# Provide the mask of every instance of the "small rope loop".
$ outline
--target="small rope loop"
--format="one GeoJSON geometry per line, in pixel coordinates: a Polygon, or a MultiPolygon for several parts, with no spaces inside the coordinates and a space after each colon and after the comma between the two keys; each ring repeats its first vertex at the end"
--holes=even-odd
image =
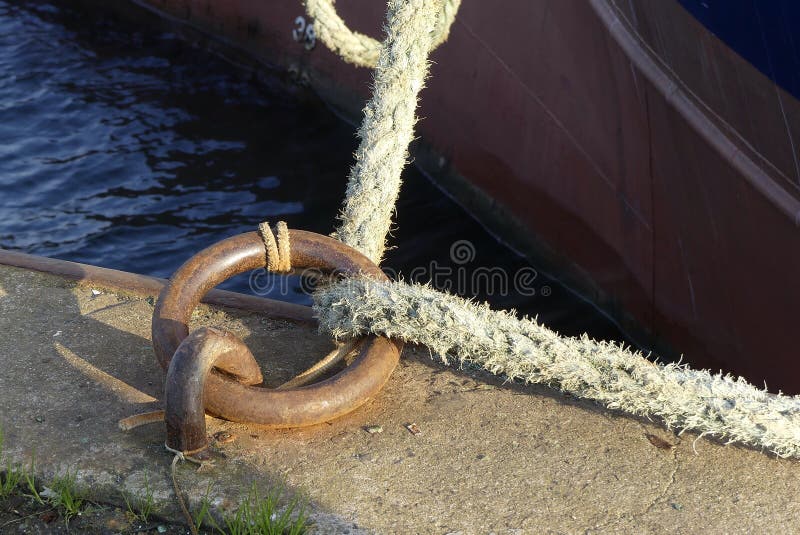
{"type": "Polygon", "coordinates": [[[291,271],[291,248],[288,227],[284,221],[280,221],[276,224],[277,238],[267,222],[259,223],[258,230],[266,249],[266,269],[272,272],[281,273],[287,273],[291,271]]]}
{"type": "Polygon", "coordinates": [[[206,448],[202,448],[194,451],[182,451],[174,449],[170,447],[165,443],[164,446],[168,452],[173,454],[178,457],[182,462],[187,461],[201,466],[208,463],[211,463],[211,461],[204,461],[200,459],[193,457],[192,455],[201,451],[206,448]]]}
{"type": "MultiPolygon", "coordinates": [[[[331,50],[336,53],[345,61],[363,67],[376,67],[382,44],[372,37],[350,30],[336,11],[333,0],[304,0],[307,13],[315,22],[315,32],[318,38],[331,50]]],[[[453,22],[462,0],[438,0],[439,8],[438,15],[433,17],[432,27],[433,39],[431,49],[436,48],[447,40],[453,22]]]]}

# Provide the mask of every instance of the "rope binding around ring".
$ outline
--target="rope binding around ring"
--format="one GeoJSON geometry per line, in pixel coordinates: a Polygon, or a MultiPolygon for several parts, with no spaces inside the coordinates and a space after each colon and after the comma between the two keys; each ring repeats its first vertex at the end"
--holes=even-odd
{"type": "Polygon", "coordinates": [[[266,248],[266,270],[277,273],[286,273],[291,272],[291,248],[288,227],[284,221],[279,221],[275,226],[277,237],[267,222],[260,223],[258,227],[258,232],[266,248]]]}

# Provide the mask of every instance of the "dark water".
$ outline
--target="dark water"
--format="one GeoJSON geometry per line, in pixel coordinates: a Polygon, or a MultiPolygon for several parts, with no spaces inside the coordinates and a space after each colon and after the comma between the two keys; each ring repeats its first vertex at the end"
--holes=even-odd
{"type": "MultiPolygon", "coordinates": [[[[295,86],[279,72],[258,79],[171,35],[57,4],[0,0],[0,247],[130,271],[166,277],[195,252],[226,237],[254,229],[260,221],[285,219],[290,227],[328,234],[332,231],[356,145],[355,128],[339,119],[306,90],[295,86]]],[[[405,171],[405,182],[397,210],[397,223],[385,265],[418,282],[433,279],[434,285],[542,318],[550,326],[566,334],[588,333],[601,339],[624,339],[613,323],[500,243],[413,167],[405,171]]],[[[309,299],[295,287],[285,296],[278,287],[266,295],[303,303],[309,299]]],[[[247,275],[228,282],[227,288],[250,292],[247,275]]]]}

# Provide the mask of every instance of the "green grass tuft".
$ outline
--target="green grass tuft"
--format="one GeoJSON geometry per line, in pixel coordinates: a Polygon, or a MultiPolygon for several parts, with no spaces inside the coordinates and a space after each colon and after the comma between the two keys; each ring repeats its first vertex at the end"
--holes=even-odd
{"type": "MultiPolygon", "coordinates": [[[[10,459],[5,459],[3,466],[0,470],[0,499],[7,498],[18,489],[23,479],[23,469],[18,465],[12,465],[10,459]]],[[[0,462],[3,462],[3,456],[4,436],[2,426],[0,426],[0,462]]]]}
{"type": "MultiPolygon", "coordinates": [[[[304,535],[310,527],[307,510],[307,500],[296,497],[288,497],[284,486],[273,487],[263,498],[254,484],[235,512],[223,515],[221,527],[211,513],[211,503],[208,497],[211,489],[209,485],[194,520],[198,530],[205,524],[216,532],[225,535],[304,535]]],[[[40,505],[52,507],[58,510],[68,526],[70,519],[81,514],[89,502],[86,495],[78,491],[76,484],[76,472],[67,471],[62,475],[54,477],[51,486],[38,489],[35,475],[35,454],[31,454],[30,467],[14,464],[4,456],[4,433],[0,425],[0,500],[15,494],[24,494],[40,505]]],[[[146,472],[144,478],[144,492],[142,496],[133,496],[127,493],[122,494],[129,516],[146,524],[157,510],[153,491],[146,472]]]]}
{"type": "Polygon", "coordinates": [[[124,492],[122,495],[126,505],[128,515],[132,518],[146,524],[150,518],[156,511],[156,506],[152,489],[150,485],[147,472],[144,473],[144,496],[134,496],[124,492]]]}
{"type": "Polygon", "coordinates": [[[32,453],[30,467],[26,470],[23,469],[22,475],[25,482],[25,486],[29,492],[28,496],[38,503],[40,505],[45,505],[45,501],[36,489],[36,484],[34,472],[35,472],[35,453],[32,453]]]}
{"type": "Polygon", "coordinates": [[[11,465],[10,461],[6,461],[5,465],[0,473],[0,499],[6,498],[17,491],[23,478],[23,474],[22,470],[19,466],[11,465]]]}
{"type": "Polygon", "coordinates": [[[306,508],[306,502],[295,497],[289,500],[286,506],[281,509],[280,503],[284,497],[285,490],[282,486],[273,488],[264,498],[260,496],[254,483],[246,498],[235,512],[224,516],[225,530],[218,530],[229,535],[298,535],[306,533],[308,526],[308,518],[306,508]]]}
{"type": "Polygon", "coordinates": [[[68,469],[64,475],[55,477],[50,488],[46,494],[49,504],[58,509],[61,513],[67,523],[72,518],[80,514],[86,503],[86,496],[79,492],[76,487],[76,473],[70,473],[68,469]]]}
{"type": "Polygon", "coordinates": [[[205,493],[200,502],[200,509],[194,518],[195,525],[198,531],[201,529],[205,521],[208,520],[209,524],[217,531],[221,532],[222,531],[217,524],[210,512],[211,510],[211,503],[209,499],[209,496],[211,488],[211,483],[209,483],[205,493]]]}

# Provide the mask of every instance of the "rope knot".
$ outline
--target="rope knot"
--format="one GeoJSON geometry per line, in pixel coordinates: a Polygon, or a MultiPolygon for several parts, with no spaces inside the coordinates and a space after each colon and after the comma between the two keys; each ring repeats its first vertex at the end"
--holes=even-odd
{"type": "Polygon", "coordinates": [[[266,270],[278,273],[287,273],[291,271],[291,251],[289,233],[287,224],[283,221],[279,221],[275,226],[275,230],[277,237],[266,221],[259,224],[258,229],[259,234],[265,246],[266,252],[266,270]]]}

